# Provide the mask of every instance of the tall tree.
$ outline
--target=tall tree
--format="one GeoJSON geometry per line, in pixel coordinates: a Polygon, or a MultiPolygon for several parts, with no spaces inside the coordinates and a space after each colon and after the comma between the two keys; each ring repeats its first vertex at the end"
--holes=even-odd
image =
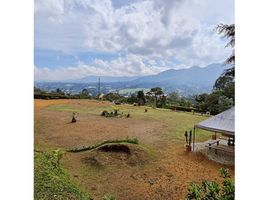
{"type": "Polygon", "coordinates": [[[141,90],[142,91],[138,91],[137,94],[138,103],[142,105],[146,104],[145,103],[145,96],[143,91],[141,90]]]}
{"type": "Polygon", "coordinates": [[[65,95],[65,93],[59,88],[57,88],[55,92],[56,93],[60,95],[65,95]]]}
{"type": "Polygon", "coordinates": [[[168,102],[172,104],[175,104],[179,102],[180,98],[178,93],[176,92],[172,92],[168,95],[167,100],[168,102]]]}
{"type": "Polygon", "coordinates": [[[83,89],[81,92],[82,95],[84,96],[88,96],[89,95],[89,91],[87,89],[83,89]]]}
{"type": "Polygon", "coordinates": [[[154,98],[155,102],[155,106],[157,107],[159,101],[163,96],[164,98],[164,94],[161,88],[159,87],[154,87],[156,88],[151,88],[151,89],[148,93],[147,91],[147,95],[148,95],[154,98]]]}
{"type": "Polygon", "coordinates": [[[231,47],[233,50],[231,55],[226,59],[225,63],[232,66],[230,68],[226,69],[216,81],[214,85],[214,90],[219,91],[221,91],[226,97],[234,99],[234,95],[235,73],[235,49],[234,51],[235,43],[235,24],[228,25],[224,24],[219,24],[216,28],[219,34],[224,35],[222,36],[228,39],[230,39],[229,40],[225,47],[231,47]]]}

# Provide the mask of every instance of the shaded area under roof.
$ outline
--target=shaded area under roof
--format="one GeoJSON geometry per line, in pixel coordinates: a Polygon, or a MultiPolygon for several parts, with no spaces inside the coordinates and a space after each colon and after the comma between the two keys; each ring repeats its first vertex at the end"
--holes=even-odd
{"type": "Polygon", "coordinates": [[[219,133],[222,133],[228,135],[235,135],[235,128],[234,124],[235,118],[235,107],[233,107],[219,114],[209,118],[203,121],[196,124],[195,127],[196,128],[202,129],[219,133]]]}

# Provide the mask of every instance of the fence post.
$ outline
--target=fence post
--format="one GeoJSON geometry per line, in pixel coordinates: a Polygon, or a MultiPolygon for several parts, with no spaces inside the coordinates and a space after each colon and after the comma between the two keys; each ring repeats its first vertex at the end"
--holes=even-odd
{"type": "Polygon", "coordinates": [[[192,140],[192,130],[190,130],[189,139],[189,146],[191,146],[192,140]]]}

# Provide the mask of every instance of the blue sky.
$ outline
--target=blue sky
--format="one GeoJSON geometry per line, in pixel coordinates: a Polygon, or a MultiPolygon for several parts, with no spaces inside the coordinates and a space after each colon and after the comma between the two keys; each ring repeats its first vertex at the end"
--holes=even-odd
{"type": "Polygon", "coordinates": [[[131,0],[45,0],[35,0],[34,19],[34,52],[35,80],[64,80],[80,78],[91,75],[131,76],[155,74],[171,68],[177,69],[189,67],[194,65],[203,66],[217,62],[223,62],[232,50],[224,48],[226,41],[219,36],[214,30],[216,25],[222,23],[234,23],[234,0],[131,0]]]}

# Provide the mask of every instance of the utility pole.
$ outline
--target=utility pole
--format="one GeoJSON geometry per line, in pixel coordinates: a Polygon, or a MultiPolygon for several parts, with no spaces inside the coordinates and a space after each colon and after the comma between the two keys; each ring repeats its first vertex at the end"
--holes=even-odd
{"type": "Polygon", "coordinates": [[[100,94],[100,76],[98,79],[98,97],[100,94]]]}

